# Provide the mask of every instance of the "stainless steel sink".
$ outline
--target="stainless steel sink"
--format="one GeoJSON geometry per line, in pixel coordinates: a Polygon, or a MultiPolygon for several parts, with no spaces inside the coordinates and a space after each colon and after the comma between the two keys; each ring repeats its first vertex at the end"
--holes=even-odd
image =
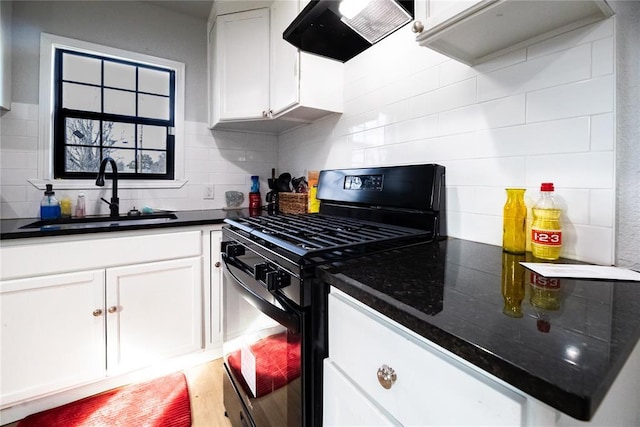
{"type": "Polygon", "coordinates": [[[147,214],[136,216],[121,216],[117,217],[101,216],[92,216],[81,218],[64,218],[49,220],[42,220],[36,221],[21,227],[21,229],[31,229],[31,228],[56,230],[94,228],[111,227],[117,227],[135,225],[156,224],[176,220],[177,216],[172,213],[161,213],[159,214],[147,214]]]}

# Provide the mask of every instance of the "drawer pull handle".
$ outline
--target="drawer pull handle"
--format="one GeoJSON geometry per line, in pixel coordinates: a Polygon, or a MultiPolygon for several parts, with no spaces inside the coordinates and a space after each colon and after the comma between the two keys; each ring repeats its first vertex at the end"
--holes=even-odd
{"type": "Polygon", "coordinates": [[[397,376],[394,369],[385,364],[380,367],[377,372],[378,381],[382,387],[386,389],[390,389],[396,380],[397,376]]]}
{"type": "Polygon", "coordinates": [[[118,310],[116,306],[112,306],[108,308],[108,312],[112,314],[113,313],[117,312],[117,310],[118,310]]]}
{"type": "Polygon", "coordinates": [[[92,314],[93,314],[94,317],[98,317],[102,315],[102,313],[103,313],[101,309],[95,309],[92,314]]]}

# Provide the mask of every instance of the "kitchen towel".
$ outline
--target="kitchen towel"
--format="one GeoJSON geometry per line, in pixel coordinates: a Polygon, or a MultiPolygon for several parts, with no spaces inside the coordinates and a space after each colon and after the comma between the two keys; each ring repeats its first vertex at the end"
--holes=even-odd
{"type": "Polygon", "coordinates": [[[99,426],[110,427],[124,426],[131,427],[158,427],[162,426],[181,427],[191,426],[191,416],[189,396],[186,380],[183,373],[179,372],[170,375],[145,382],[115,389],[52,409],[30,415],[18,423],[18,427],[95,427],[99,426]]]}

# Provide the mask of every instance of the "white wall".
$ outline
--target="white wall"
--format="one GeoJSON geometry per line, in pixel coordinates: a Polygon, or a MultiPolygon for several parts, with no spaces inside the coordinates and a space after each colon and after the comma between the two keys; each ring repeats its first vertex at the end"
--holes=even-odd
{"type": "Polygon", "coordinates": [[[554,181],[557,195],[565,207],[563,256],[605,264],[613,264],[615,241],[615,79],[614,18],[555,37],[473,68],[416,45],[408,26],[345,64],[345,110],[343,114],[280,136],[279,167],[297,176],[314,169],[439,162],[447,168],[448,232],[450,236],[499,245],[502,237],[502,208],[505,201],[505,187],[525,187],[528,205],[535,202],[541,182],[554,181]]]}

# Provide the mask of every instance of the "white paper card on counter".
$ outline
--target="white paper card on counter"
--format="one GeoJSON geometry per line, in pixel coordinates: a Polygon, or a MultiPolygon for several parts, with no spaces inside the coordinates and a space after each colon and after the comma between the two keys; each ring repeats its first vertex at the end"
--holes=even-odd
{"type": "Polygon", "coordinates": [[[241,372],[254,397],[258,396],[257,395],[257,391],[256,366],[256,360],[255,356],[252,352],[246,345],[241,348],[241,372]]]}
{"type": "Polygon", "coordinates": [[[586,279],[611,280],[632,281],[640,281],[640,273],[632,270],[617,267],[609,266],[569,264],[541,263],[520,262],[521,265],[545,277],[573,278],[586,279]]]}

